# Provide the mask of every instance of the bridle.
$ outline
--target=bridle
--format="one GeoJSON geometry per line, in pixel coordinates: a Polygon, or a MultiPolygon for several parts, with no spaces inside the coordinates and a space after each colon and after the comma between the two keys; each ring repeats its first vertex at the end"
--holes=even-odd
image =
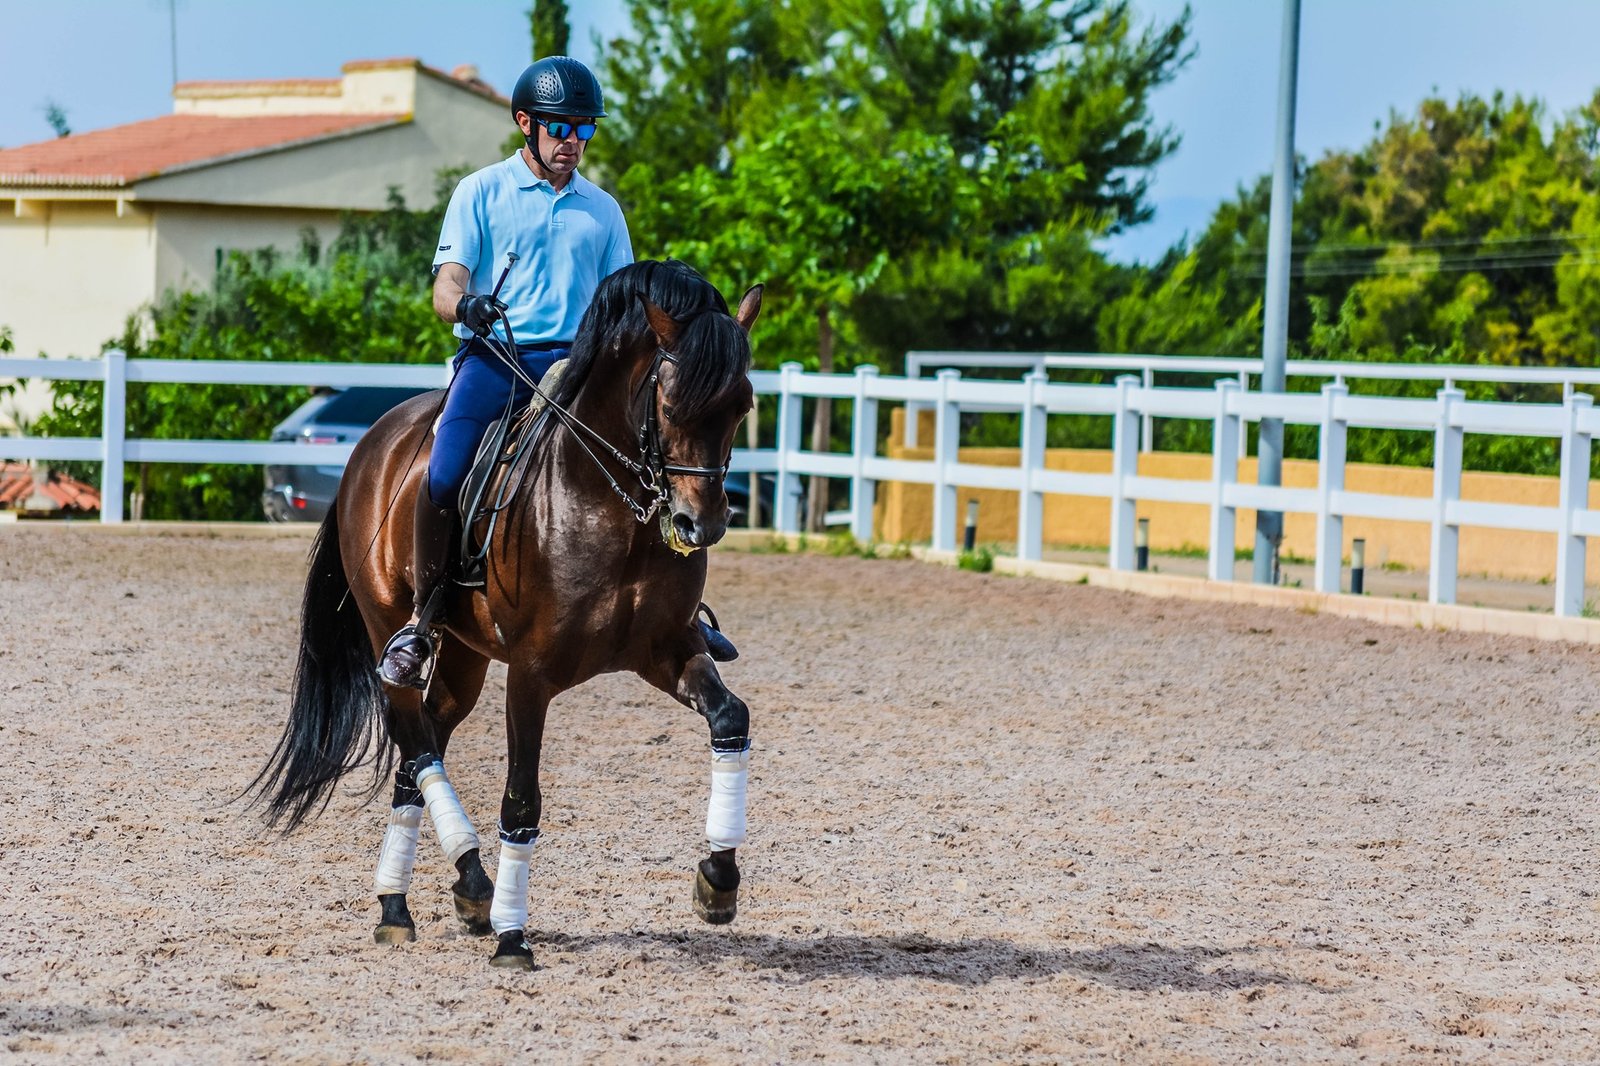
{"type": "MultiPolygon", "coordinates": [[[[568,428],[639,523],[646,524],[659,513],[671,494],[669,475],[724,479],[731,465],[731,449],[720,468],[667,463],[657,412],[660,389],[660,372],[662,363],[679,364],[679,357],[659,345],[647,373],[634,393],[633,406],[645,395],[645,410],[635,435],[638,459],[626,455],[601,434],[555,402],[524,369],[508,346],[503,346],[492,334],[484,340],[521,381],[546,402],[544,410],[568,428]],[[636,479],[644,494],[642,501],[621,484],[590,445],[591,441],[636,479]]],[[[509,333],[510,325],[502,311],[502,320],[509,333]]]]}

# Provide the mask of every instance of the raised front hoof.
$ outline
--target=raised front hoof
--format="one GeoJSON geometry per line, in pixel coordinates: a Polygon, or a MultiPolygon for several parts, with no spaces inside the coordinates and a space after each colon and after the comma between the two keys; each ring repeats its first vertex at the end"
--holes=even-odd
{"type": "Polygon", "coordinates": [[[733,922],[737,911],[737,887],[724,890],[715,888],[707,878],[704,870],[697,870],[693,898],[694,914],[710,925],[725,925],[733,922]]]}
{"type": "Polygon", "coordinates": [[[499,935],[499,943],[490,961],[491,967],[530,971],[534,969],[533,955],[522,930],[513,930],[499,935]]]}
{"type": "Polygon", "coordinates": [[[373,936],[375,944],[390,946],[413,942],[417,939],[414,925],[380,924],[374,928],[373,936]]]}
{"type": "Polygon", "coordinates": [[[458,893],[454,893],[455,912],[466,931],[474,935],[486,935],[492,932],[490,921],[490,912],[492,897],[479,900],[470,899],[458,893]]]}

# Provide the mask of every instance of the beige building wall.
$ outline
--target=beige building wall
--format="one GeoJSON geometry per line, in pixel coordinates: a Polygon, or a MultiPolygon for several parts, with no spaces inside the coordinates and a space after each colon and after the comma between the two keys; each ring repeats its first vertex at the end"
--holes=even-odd
{"type": "Polygon", "coordinates": [[[0,324],[12,327],[17,355],[31,357],[45,352],[52,356],[97,357],[103,342],[121,332],[127,314],[154,298],[156,243],[152,214],[125,201],[120,214],[116,202],[80,200],[35,201],[26,217],[17,218],[11,201],[0,201],[0,324]]]}
{"type": "Polygon", "coordinates": [[[0,213],[0,323],[12,328],[16,355],[97,358],[105,342],[121,333],[128,314],[155,301],[165,290],[209,285],[214,280],[218,249],[298,248],[302,227],[315,228],[325,248],[338,233],[338,211],[272,210],[176,204],[143,205],[125,201],[119,218],[116,203],[103,201],[46,201],[39,206],[43,216],[17,220],[12,212],[0,213]],[[77,294],[69,310],[63,311],[63,294],[77,294]]]}
{"type": "Polygon", "coordinates": [[[325,251],[339,233],[340,213],[333,210],[267,209],[188,204],[164,204],[155,208],[156,231],[155,287],[156,293],[208,286],[214,281],[219,255],[231,250],[249,251],[270,246],[290,253],[299,247],[303,228],[313,229],[325,251]]]}
{"type": "MultiPolygon", "coordinates": [[[[1461,527],[1459,572],[1532,580],[1554,578],[1555,535],[1461,527]]],[[[1345,520],[1342,555],[1347,558],[1353,538],[1366,540],[1367,566],[1397,565],[1421,571],[1429,567],[1431,529],[1428,523],[1351,518],[1345,520]]],[[[1046,494],[1043,517],[1045,546],[1105,548],[1109,541],[1110,503],[1107,499],[1046,494]]],[[[873,525],[880,541],[929,541],[932,529],[932,487],[895,482],[880,484],[873,525]]],[[[1206,550],[1210,538],[1208,506],[1141,501],[1137,516],[1150,519],[1150,543],[1153,551],[1206,550]]],[[[1469,472],[1463,474],[1462,499],[1553,508],[1558,503],[1560,486],[1555,478],[1469,472]]],[[[1345,489],[1354,492],[1430,498],[1433,490],[1432,469],[1348,464],[1345,489]]],[[[979,500],[978,542],[1014,544],[1017,536],[1018,493],[1005,491],[961,488],[955,521],[964,524],[966,499],[979,500]]],[[[1139,455],[1138,472],[1141,476],[1210,482],[1211,455],[1148,453],[1139,455]]],[[[1111,472],[1110,451],[1048,449],[1045,462],[1048,469],[1092,473],[1111,472]]],[[[1315,553],[1314,516],[1286,514],[1284,552],[1308,559],[1315,553]]],[[[1018,466],[1020,449],[962,448],[959,461],[979,465],[1018,466]]],[[[1303,460],[1284,460],[1283,485],[1308,489],[1317,485],[1317,463],[1303,460]]],[[[1238,509],[1235,548],[1253,548],[1255,511],[1238,509]]],[[[890,458],[932,460],[933,448],[906,448],[890,443],[890,458]]],[[[1590,551],[1587,560],[1587,581],[1600,583],[1600,552],[1590,551]]],[[[1256,481],[1256,460],[1240,461],[1239,482],[1256,481]]],[[[894,411],[890,442],[903,440],[901,409],[894,411]]],[[[1600,484],[1591,484],[1589,507],[1600,508],[1600,484]]],[[[932,439],[931,424],[919,439],[932,439]]]]}

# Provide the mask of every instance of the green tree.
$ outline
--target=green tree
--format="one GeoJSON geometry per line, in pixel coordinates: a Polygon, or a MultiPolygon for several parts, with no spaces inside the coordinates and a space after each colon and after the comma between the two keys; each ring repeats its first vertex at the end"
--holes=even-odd
{"type": "Polygon", "coordinates": [[[42,108],[48,123],[57,137],[61,138],[69,136],[71,132],[67,112],[54,99],[48,99],[42,108]]]}
{"type": "Polygon", "coordinates": [[[589,148],[611,172],[620,176],[634,165],[649,165],[660,181],[703,166],[721,174],[731,165],[733,144],[748,127],[744,114],[758,94],[799,76],[801,61],[785,52],[779,35],[778,6],[766,0],[628,0],[631,35],[607,41],[601,64],[608,113],[603,134],[589,148]]]}
{"type": "MultiPolygon", "coordinates": [[[[1331,153],[1303,169],[1295,208],[1291,342],[1296,354],[1316,358],[1394,358],[1419,349],[1453,360],[1511,365],[1544,365],[1579,354],[1560,340],[1582,331],[1558,310],[1565,301],[1579,301],[1585,242],[1594,239],[1592,212],[1583,214],[1596,192],[1595,106],[1551,124],[1539,102],[1496,95],[1488,99],[1466,94],[1453,104],[1437,99],[1424,100],[1413,116],[1395,115],[1372,142],[1357,150],[1331,153]],[[1560,278],[1572,278],[1563,296],[1560,278]]],[[[1225,284],[1228,308],[1236,313],[1255,298],[1262,282],[1268,203],[1265,179],[1222,207],[1195,246],[1200,278],[1225,284]]]]}
{"type": "MultiPolygon", "coordinates": [[[[1147,218],[1147,169],[1176,146],[1176,138],[1149,115],[1148,94],[1172,78],[1186,59],[1187,15],[1170,26],[1138,30],[1125,2],[1024,3],[1019,0],[825,0],[815,3],[711,3],[706,0],[634,1],[629,5],[635,36],[608,44],[605,69],[621,129],[608,136],[607,159],[618,175],[645,166],[658,185],[697,168],[725,177],[792,114],[810,112],[847,129],[862,158],[881,151],[901,132],[913,133],[945,143],[974,185],[933,188],[929,208],[969,219],[961,230],[892,254],[842,311],[851,319],[843,328],[870,358],[890,367],[909,346],[1023,347],[1090,343],[1104,288],[1119,276],[1093,247],[1094,237],[1147,218]]],[[[647,205],[656,188],[636,177],[619,184],[639,248],[649,254],[674,240],[673,231],[656,231],[647,205]]],[[[679,205],[698,218],[697,203],[679,205]]]]}
{"type": "MultiPolygon", "coordinates": [[[[654,195],[640,196],[639,223],[656,234],[667,234],[664,253],[707,267],[718,286],[734,293],[753,281],[766,282],[773,314],[760,320],[757,349],[769,364],[781,354],[794,355],[807,340],[815,355],[806,362],[825,373],[833,370],[839,316],[876,280],[891,257],[952,238],[971,216],[942,204],[941,193],[956,192],[958,206],[978,203],[977,191],[946,140],[912,132],[869,144],[834,116],[799,110],[783,115],[752,151],[740,153],[725,177],[704,166],[661,184],[648,166],[631,168],[623,187],[640,182],[654,195]],[[760,336],[781,340],[776,346],[760,341],[760,336]]],[[[831,429],[831,407],[825,399],[816,405],[812,447],[826,450],[831,429]]],[[[810,514],[817,523],[826,509],[821,479],[813,479],[810,514]]]]}
{"type": "MultiPolygon", "coordinates": [[[[1600,178],[1600,99],[1552,122],[1538,100],[1467,94],[1453,102],[1427,98],[1409,115],[1394,114],[1367,146],[1328,154],[1301,169],[1294,215],[1290,341],[1292,357],[1368,361],[1448,361],[1510,366],[1595,365],[1600,358],[1594,260],[1600,225],[1594,204],[1600,178]]],[[[1221,206],[1192,249],[1195,284],[1223,293],[1218,313],[1236,319],[1256,303],[1262,282],[1269,201],[1267,177],[1221,206]]],[[[1467,461],[1478,468],[1544,473],[1553,467],[1553,452],[1542,444],[1507,438],[1468,437],[1467,461]]],[[[1431,444],[1419,435],[1362,432],[1351,437],[1352,459],[1431,463],[1431,444]]],[[[1554,402],[1560,397],[1537,385],[1466,385],[1469,398],[1554,402]]],[[[1314,454],[1314,433],[1291,428],[1286,442],[1291,454],[1314,454]]],[[[1358,385],[1421,396],[1431,394],[1437,382],[1408,386],[1358,385]]],[[[1248,353],[1259,352],[1259,340],[1249,339],[1248,353]]]]}
{"type": "Polygon", "coordinates": [[[537,60],[547,56],[568,54],[570,30],[568,4],[563,0],[534,0],[529,15],[532,44],[532,59],[537,60]]]}

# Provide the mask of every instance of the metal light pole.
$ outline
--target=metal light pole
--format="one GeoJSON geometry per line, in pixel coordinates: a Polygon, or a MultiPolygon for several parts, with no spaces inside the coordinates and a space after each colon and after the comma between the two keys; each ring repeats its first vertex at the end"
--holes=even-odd
{"type": "Polygon", "coordinates": [[[169,0],[169,15],[170,49],[172,73],[172,83],[175,89],[178,81],[176,20],[176,0],[169,0]]]}
{"type": "MultiPolygon", "coordinates": [[[[1291,238],[1295,156],[1294,147],[1300,0],[1285,0],[1280,65],[1280,78],[1267,256],[1264,310],[1262,394],[1281,393],[1285,390],[1291,238]]],[[[1255,583],[1273,583],[1277,549],[1282,539],[1283,513],[1258,510],[1253,569],[1255,583]]],[[[1273,418],[1260,421],[1258,449],[1258,485],[1277,486],[1282,484],[1283,426],[1281,419],[1273,418]]]]}

